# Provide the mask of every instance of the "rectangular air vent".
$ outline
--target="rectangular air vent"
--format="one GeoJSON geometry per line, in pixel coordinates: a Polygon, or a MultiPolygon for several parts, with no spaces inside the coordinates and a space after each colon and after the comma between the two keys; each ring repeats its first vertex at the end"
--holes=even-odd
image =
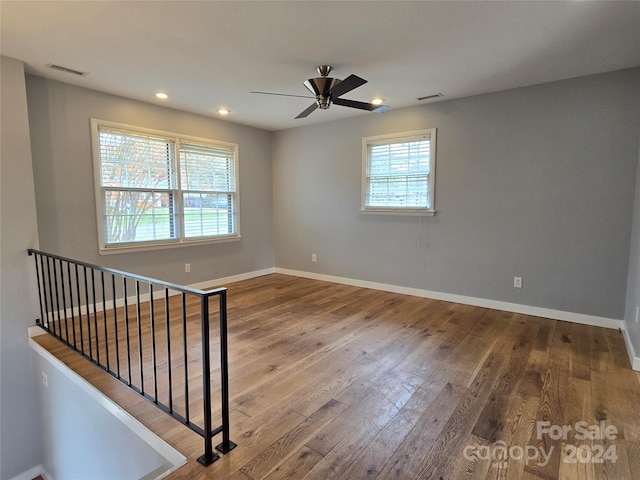
{"type": "Polygon", "coordinates": [[[417,98],[419,101],[431,99],[441,97],[444,95],[442,93],[438,93],[436,94],[430,95],[417,98]]]}
{"type": "Polygon", "coordinates": [[[73,69],[59,65],[50,63],[46,65],[47,67],[48,68],[59,71],[71,74],[78,76],[84,76],[88,75],[88,72],[83,72],[73,69]]]}

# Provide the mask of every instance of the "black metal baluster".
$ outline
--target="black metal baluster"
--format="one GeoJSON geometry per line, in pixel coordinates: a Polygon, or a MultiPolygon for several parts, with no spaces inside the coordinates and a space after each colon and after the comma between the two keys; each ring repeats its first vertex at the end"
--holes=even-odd
{"type": "Polygon", "coordinates": [[[136,310],[137,326],[138,339],[139,355],[139,364],[140,386],[141,391],[144,395],[144,380],[143,357],[142,335],[141,326],[141,316],[140,293],[140,288],[139,281],[136,281],[136,298],[137,306],[136,310]]]}
{"type": "Polygon", "coordinates": [[[60,265],[60,275],[61,293],[63,305],[64,318],[65,332],[65,339],[67,344],[69,344],[69,334],[68,319],[67,306],[66,295],[64,274],[63,261],[59,259],[60,265]]]}
{"type": "Polygon", "coordinates": [[[69,292],[69,296],[71,316],[72,323],[71,324],[72,328],[73,346],[75,348],[77,348],[76,332],[75,325],[75,310],[73,298],[73,287],[71,277],[72,277],[71,268],[71,262],[67,261],[67,275],[69,292]]]}
{"type": "Polygon", "coordinates": [[[209,318],[209,296],[201,296],[201,322],[202,361],[203,405],[203,415],[204,445],[205,453],[197,459],[202,465],[207,466],[219,459],[219,455],[213,452],[212,439],[211,399],[210,358],[209,318]]]}
{"type": "Polygon", "coordinates": [[[183,346],[184,368],[184,375],[185,411],[185,418],[187,423],[191,422],[190,421],[189,404],[189,396],[188,373],[188,360],[187,337],[187,326],[186,303],[186,295],[183,291],[182,296],[182,312],[183,334],[183,346]]]}
{"type": "MultiPolygon", "coordinates": [[[[55,309],[57,321],[58,329],[58,337],[62,340],[63,335],[62,334],[62,318],[60,310],[59,290],[58,283],[58,276],[56,260],[55,258],[52,259],[53,267],[54,288],[55,292],[55,302],[56,304],[55,309]]],[[[55,329],[55,322],[54,327],[55,329]]]]}
{"type": "Polygon", "coordinates": [[[131,357],[130,346],[129,321],[129,317],[128,304],[126,282],[126,277],[123,277],[123,289],[124,309],[126,337],[127,364],[128,374],[128,385],[132,387],[131,357]]]}
{"type": "Polygon", "coordinates": [[[104,273],[105,272],[101,271],[101,282],[102,304],[103,319],[104,331],[105,353],[106,359],[106,365],[107,371],[110,371],[110,365],[108,340],[107,319],[107,313],[105,289],[105,284],[104,273]]]}
{"type": "Polygon", "coordinates": [[[55,314],[55,310],[53,298],[53,291],[51,283],[51,272],[50,261],[49,257],[46,258],[47,268],[47,280],[49,293],[50,313],[51,321],[47,323],[53,323],[53,329],[49,328],[50,332],[52,330],[54,335],[56,335],[55,314]]]}
{"type": "Polygon", "coordinates": [[[95,340],[96,358],[96,362],[100,365],[100,356],[99,335],[98,320],[96,297],[95,274],[95,269],[92,268],[91,271],[92,295],[93,305],[94,327],[95,340]]]}
{"type": "Polygon", "coordinates": [[[158,401],[157,370],[156,346],[155,325],[155,313],[153,293],[153,285],[149,283],[149,292],[150,314],[151,330],[152,352],[153,382],[154,380],[154,402],[157,403],[158,401]]]}
{"type": "Polygon", "coordinates": [[[40,269],[38,265],[38,259],[39,255],[31,252],[29,252],[29,255],[33,255],[34,257],[37,281],[38,293],[39,304],[41,316],[39,321],[35,322],[41,324],[44,322],[44,316],[43,297],[41,289],[41,278],[40,269]]]}
{"type": "Polygon", "coordinates": [[[89,352],[89,358],[93,361],[92,343],[91,338],[91,318],[90,309],[89,294],[87,272],[87,267],[83,266],[84,283],[85,293],[85,307],[87,322],[87,333],[89,352]]]}
{"type": "Polygon", "coordinates": [[[173,412],[172,379],[171,345],[170,328],[169,296],[169,292],[168,288],[165,288],[165,309],[166,331],[167,353],[167,358],[168,364],[167,368],[168,388],[168,395],[169,403],[168,401],[169,412],[173,412]]]}
{"type": "Polygon", "coordinates": [[[118,327],[117,323],[118,319],[117,314],[116,289],[115,280],[115,275],[111,274],[112,282],[112,299],[114,323],[115,348],[116,350],[116,362],[117,378],[121,380],[120,367],[120,363],[118,327]]]}
{"type": "Polygon", "coordinates": [[[85,354],[84,347],[84,342],[83,323],[82,325],[83,320],[81,299],[80,286],[80,278],[79,273],[78,264],[75,265],[76,284],[76,288],[78,300],[79,325],[80,337],[80,349],[82,354],[85,354]]]}
{"type": "Polygon", "coordinates": [[[222,432],[223,440],[216,448],[219,452],[226,453],[236,447],[236,444],[230,440],[229,409],[229,401],[228,384],[229,380],[228,363],[227,317],[226,290],[219,292],[219,312],[220,334],[220,351],[221,373],[221,400],[222,432]]]}
{"type": "Polygon", "coordinates": [[[48,276],[46,281],[45,279],[44,262],[44,255],[40,255],[40,271],[42,274],[42,289],[44,293],[44,310],[45,314],[42,320],[42,326],[49,331],[52,331],[49,327],[49,299],[47,296],[47,284],[44,282],[48,282],[48,276]]]}

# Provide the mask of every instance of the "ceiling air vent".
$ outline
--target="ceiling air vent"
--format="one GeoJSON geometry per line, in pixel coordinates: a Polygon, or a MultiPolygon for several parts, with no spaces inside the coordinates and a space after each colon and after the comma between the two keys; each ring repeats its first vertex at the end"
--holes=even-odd
{"type": "Polygon", "coordinates": [[[71,74],[78,76],[84,76],[88,75],[88,72],[83,72],[63,66],[55,64],[46,64],[46,67],[55,70],[71,74]]]}
{"type": "Polygon", "coordinates": [[[417,98],[419,101],[431,99],[441,97],[444,95],[442,93],[438,93],[436,94],[430,95],[417,98]]]}

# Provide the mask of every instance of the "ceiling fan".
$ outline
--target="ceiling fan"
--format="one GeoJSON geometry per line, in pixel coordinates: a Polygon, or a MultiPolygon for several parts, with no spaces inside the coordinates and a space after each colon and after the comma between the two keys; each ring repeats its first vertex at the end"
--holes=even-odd
{"type": "Polygon", "coordinates": [[[352,74],[342,81],[328,76],[332,69],[331,65],[323,65],[316,67],[320,77],[311,78],[305,81],[304,85],[315,97],[267,92],[253,91],[249,93],[307,98],[315,98],[315,102],[295,117],[297,119],[304,118],[318,108],[325,110],[333,104],[380,113],[384,112],[389,109],[389,106],[351,100],[340,98],[343,95],[366,83],[368,81],[352,74]]]}

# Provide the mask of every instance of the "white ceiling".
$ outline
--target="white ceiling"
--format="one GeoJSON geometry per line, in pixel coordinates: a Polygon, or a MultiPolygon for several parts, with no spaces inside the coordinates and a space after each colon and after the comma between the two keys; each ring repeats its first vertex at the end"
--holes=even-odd
{"type": "Polygon", "coordinates": [[[332,76],[343,79],[353,73],[370,81],[342,97],[366,102],[378,95],[394,109],[421,104],[416,98],[440,92],[443,100],[636,66],[640,65],[640,2],[579,1],[559,2],[525,1],[514,2],[340,1],[123,1],[43,1],[1,1],[1,54],[25,61],[28,72],[72,84],[213,117],[221,105],[232,109],[227,121],[276,130],[371,113],[335,105],[326,111],[316,111],[304,120],[293,118],[312,103],[311,99],[250,94],[254,90],[306,95],[303,80],[317,76],[316,65],[332,64],[332,76]],[[90,73],[81,78],[45,68],[51,63],[90,73]],[[158,101],[153,94],[161,89],[169,94],[169,100],[158,101]]]}

